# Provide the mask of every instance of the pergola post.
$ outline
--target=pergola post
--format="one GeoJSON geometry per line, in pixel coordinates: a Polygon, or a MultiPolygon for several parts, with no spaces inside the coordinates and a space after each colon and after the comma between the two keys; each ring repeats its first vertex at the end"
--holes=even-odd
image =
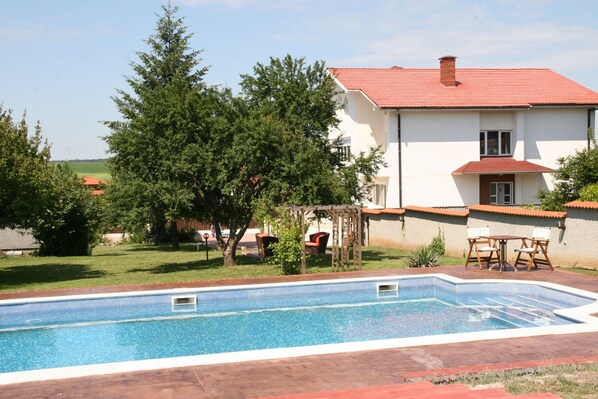
{"type": "MultiPolygon", "coordinates": [[[[306,244],[302,243],[301,264],[301,272],[302,274],[306,274],[307,272],[306,257],[305,245],[306,244]]],[[[305,214],[303,209],[301,208],[300,212],[301,224],[301,234],[302,240],[304,240],[305,234],[305,214]]]]}

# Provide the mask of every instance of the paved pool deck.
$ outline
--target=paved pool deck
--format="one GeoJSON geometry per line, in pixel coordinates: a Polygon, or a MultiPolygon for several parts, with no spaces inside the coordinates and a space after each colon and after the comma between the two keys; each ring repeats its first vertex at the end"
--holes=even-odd
{"type": "MultiPolygon", "coordinates": [[[[0,388],[0,398],[154,398],[212,398],[241,399],[315,391],[344,389],[395,384],[429,376],[441,376],[477,371],[535,367],[549,365],[598,362],[598,333],[581,333],[577,334],[542,336],[403,348],[234,363],[217,365],[187,367],[5,385],[0,388]]],[[[0,299],[161,289],[188,287],[199,287],[378,276],[442,273],[465,279],[509,279],[547,281],[598,293],[598,278],[565,271],[534,270],[530,272],[504,272],[481,270],[475,267],[444,266],[431,268],[319,274],[315,275],[292,276],[127,286],[12,293],[0,293],[0,299]]]]}

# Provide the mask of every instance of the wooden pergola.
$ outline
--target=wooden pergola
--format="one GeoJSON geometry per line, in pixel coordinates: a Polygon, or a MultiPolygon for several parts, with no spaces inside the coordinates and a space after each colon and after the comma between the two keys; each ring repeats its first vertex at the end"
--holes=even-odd
{"type": "MultiPolygon", "coordinates": [[[[350,270],[350,264],[352,260],[353,270],[361,270],[362,262],[362,238],[361,215],[361,206],[357,205],[322,205],[320,206],[296,206],[280,207],[279,209],[291,212],[294,219],[300,221],[302,237],[305,237],[305,217],[306,213],[311,213],[324,212],[332,219],[332,271],[346,271],[350,270]]],[[[301,272],[307,274],[305,245],[303,242],[302,251],[301,272]]]]}

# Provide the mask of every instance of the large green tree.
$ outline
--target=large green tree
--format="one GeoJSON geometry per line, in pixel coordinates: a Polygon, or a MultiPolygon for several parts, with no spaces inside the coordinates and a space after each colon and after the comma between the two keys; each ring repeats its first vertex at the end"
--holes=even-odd
{"type": "Polygon", "coordinates": [[[594,146],[591,148],[578,151],[573,155],[558,159],[559,166],[554,174],[555,184],[553,190],[549,191],[542,191],[539,195],[542,208],[546,210],[564,210],[564,204],[580,198],[583,189],[591,185],[598,183],[598,147],[594,146]]]}
{"type": "Polygon", "coordinates": [[[296,58],[288,55],[283,58],[271,58],[268,64],[257,63],[252,74],[242,75],[241,85],[244,97],[255,112],[276,118],[283,127],[283,147],[270,176],[270,186],[261,201],[264,212],[272,212],[274,206],[285,205],[345,204],[362,202],[370,193],[372,180],[383,163],[379,150],[373,147],[369,153],[361,153],[351,157],[350,162],[341,162],[335,143],[329,139],[329,131],[340,123],[335,113],[338,107],[334,99],[336,84],[323,63],[318,61],[310,65],[306,63],[304,58],[296,58]]]}
{"type": "Polygon", "coordinates": [[[218,233],[220,246],[225,256],[225,265],[235,264],[235,249],[250,221],[257,213],[260,219],[274,212],[274,207],[291,204],[300,205],[360,203],[369,192],[366,187],[382,163],[379,152],[375,149],[369,154],[359,154],[348,167],[342,164],[328,137],[328,131],[339,123],[336,114],[337,105],[334,101],[335,86],[323,63],[306,64],[304,59],[287,56],[282,59],[271,58],[269,65],[257,64],[252,75],[242,75],[242,92],[240,98],[232,98],[229,93],[220,99],[224,100],[213,112],[222,121],[212,125],[214,130],[203,139],[205,155],[197,155],[196,159],[211,158],[219,161],[208,163],[206,175],[198,186],[202,187],[196,195],[218,232],[221,225],[229,227],[230,235],[227,239],[218,233]]]}
{"type": "Polygon", "coordinates": [[[163,15],[159,16],[155,34],[147,38],[148,52],[137,52],[139,62],[131,63],[134,75],[126,79],[131,91],[119,90],[114,100],[125,121],[107,122],[113,134],[106,138],[110,152],[114,154],[108,164],[115,181],[114,185],[123,184],[137,186],[136,192],[145,191],[144,202],[129,202],[126,206],[130,209],[135,206],[148,211],[136,213],[153,215],[146,223],[151,222],[156,230],[160,230],[160,223],[169,222],[174,248],[178,248],[176,221],[189,214],[193,204],[193,192],[183,179],[187,168],[195,164],[182,164],[179,158],[189,143],[193,143],[193,134],[199,127],[195,125],[202,122],[201,96],[205,86],[202,79],[208,68],[199,67],[201,51],[190,50],[189,41],[191,37],[182,19],[176,16],[177,8],[169,4],[163,7],[163,15]]]}
{"type": "Polygon", "coordinates": [[[0,105],[0,228],[31,228],[37,220],[37,216],[44,209],[47,197],[50,166],[50,147],[42,138],[40,127],[37,123],[34,132],[31,136],[24,116],[18,123],[13,119],[11,110],[3,110],[0,105]]]}

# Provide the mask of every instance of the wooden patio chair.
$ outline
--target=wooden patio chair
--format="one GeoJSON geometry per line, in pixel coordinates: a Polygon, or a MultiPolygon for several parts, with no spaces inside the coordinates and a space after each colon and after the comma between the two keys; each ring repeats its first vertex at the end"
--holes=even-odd
{"type": "Polygon", "coordinates": [[[530,272],[533,264],[537,269],[538,265],[548,266],[552,271],[554,269],[547,254],[550,234],[550,228],[534,228],[532,238],[523,241],[521,248],[515,250],[518,254],[514,265],[516,268],[519,264],[527,266],[527,271],[530,272]],[[520,258],[523,253],[528,256],[528,260],[520,258]]]}
{"type": "Polygon", "coordinates": [[[488,268],[492,262],[500,262],[498,247],[495,241],[485,238],[480,238],[482,237],[490,235],[490,230],[487,226],[483,228],[469,228],[467,229],[469,248],[466,258],[466,263],[465,265],[466,269],[469,263],[478,263],[480,270],[484,261],[488,268]]]}

